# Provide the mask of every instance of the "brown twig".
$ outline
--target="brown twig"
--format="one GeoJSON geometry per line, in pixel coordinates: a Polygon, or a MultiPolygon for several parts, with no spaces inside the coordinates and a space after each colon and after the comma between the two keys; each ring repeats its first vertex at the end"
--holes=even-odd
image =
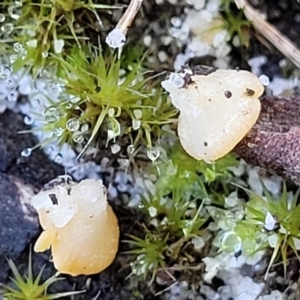
{"type": "Polygon", "coordinates": [[[264,97],[261,100],[262,109],[257,123],[240,143],[233,150],[249,164],[262,167],[270,171],[293,181],[300,186],[300,120],[299,116],[300,112],[300,96],[295,96],[290,98],[264,97]]]}

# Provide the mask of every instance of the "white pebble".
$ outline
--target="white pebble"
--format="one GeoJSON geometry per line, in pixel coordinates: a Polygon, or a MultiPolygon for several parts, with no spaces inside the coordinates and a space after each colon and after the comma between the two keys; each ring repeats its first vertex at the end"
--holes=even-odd
{"type": "Polygon", "coordinates": [[[194,6],[195,10],[200,10],[204,8],[205,4],[206,1],[204,0],[194,0],[194,6]]]}
{"type": "Polygon", "coordinates": [[[56,39],[58,40],[54,40],[53,45],[54,43],[54,52],[57,54],[63,53],[62,52],[64,45],[65,44],[63,39],[56,39]]]}
{"type": "Polygon", "coordinates": [[[163,45],[169,45],[172,41],[172,37],[170,36],[162,36],[161,39],[161,43],[162,41],[163,45]]]}
{"type": "Polygon", "coordinates": [[[260,75],[261,72],[260,71],[261,66],[265,64],[267,61],[267,57],[262,55],[260,56],[259,56],[252,58],[248,60],[248,63],[251,67],[252,74],[253,73],[257,75],[260,75]]]}
{"type": "Polygon", "coordinates": [[[270,212],[267,212],[265,219],[265,226],[264,226],[266,229],[271,231],[272,230],[273,230],[276,224],[276,220],[272,215],[270,212]]]}
{"type": "Polygon", "coordinates": [[[152,216],[152,218],[156,216],[157,214],[157,209],[154,207],[152,206],[148,208],[148,211],[151,218],[152,216]]]}
{"type": "Polygon", "coordinates": [[[241,45],[241,41],[238,35],[235,35],[232,40],[232,43],[234,47],[240,47],[241,45]]]}
{"type": "Polygon", "coordinates": [[[218,12],[219,8],[220,2],[219,0],[211,0],[207,3],[206,8],[209,12],[214,13],[218,12]]]}
{"type": "Polygon", "coordinates": [[[180,53],[176,56],[173,66],[176,71],[177,71],[181,69],[181,67],[185,65],[187,60],[189,59],[184,54],[180,53]]]}
{"type": "Polygon", "coordinates": [[[201,11],[200,14],[201,18],[207,22],[211,22],[213,18],[212,15],[208,10],[205,9],[201,11]]]}
{"type": "Polygon", "coordinates": [[[144,37],[143,40],[145,46],[148,47],[150,46],[152,41],[152,37],[149,35],[148,35],[144,37]]]}
{"type": "Polygon", "coordinates": [[[159,51],[158,54],[158,58],[160,62],[166,62],[168,60],[168,56],[165,51],[159,51]]]}
{"type": "Polygon", "coordinates": [[[213,46],[217,48],[220,45],[225,42],[226,42],[226,38],[228,33],[226,30],[223,30],[219,32],[214,36],[212,44],[213,44],[213,46]]]}
{"type": "Polygon", "coordinates": [[[114,144],[112,145],[111,146],[111,150],[112,154],[114,154],[118,153],[121,149],[121,148],[118,144],[114,144]]]}
{"type": "Polygon", "coordinates": [[[170,20],[171,24],[175,27],[180,27],[182,24],[182,20],[178,17],[172,17],[170,20]]]}
{"type": "Polygon", "coordinates": [[[183,78],[177,73],[171,73],[169,77],[164,81],[161,83],[163,87],[171,85],[177,88],[182,88],[185,84],[185,82],[183,78]]]}
{"type": "Polygon", "coordinates": [[[37,46],[37,39],[31,39],[33,40],[28,40],[26,43],[27,46],[32,48],[36,48],[37,46]]]}
{"type": "Polygon", "coordinates": [[[264,86],[268,86],[270,82],[269,77],[265,75],[261,75],[260,77],[259,75],[259,79],[264,86]]]}
{"type": "Polygon", "coordinates": [[[198,251],[202,249],[205,244],[204,239],[201,237],[198,236],[194,237],[191,241],[191,242],[194,246],[195,250],[197,250],[198,251]]]}
{"type": "Polygon", "coordinates": [[[206,285],[202,284],[200,288],[200,293],[204,295],[209,299],[215,300],[219,300],[220,298],[217,292],[215,291],[210,287],[206,285]]]}
{"type": "Polygon", "coordinates": [[[118,48],[122,47],[125,43],[126,41],[126,37],[124,33],[119,28],[115,28],[115,29],[111,31],[108,35],[106,39],[106,43],[112,48],[118,48]]]}

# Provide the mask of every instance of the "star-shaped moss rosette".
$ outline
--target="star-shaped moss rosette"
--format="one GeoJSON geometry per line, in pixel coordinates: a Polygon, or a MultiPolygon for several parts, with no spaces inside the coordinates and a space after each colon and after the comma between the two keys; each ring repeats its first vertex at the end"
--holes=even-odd
{"type": "Polygon", "coordinates": [[[11,280],[14,286],[0,284],[3,290],[3,295],[4,299],[11,300],[41,300],[60,299],[64,297],[71,296],[80,293],[85,292],[83,291],[64,292],[53,294],[48,294],[47,291],[49,286],[58,281],[63,280],[63,278],[59,277],[59,273],[57,273],[42,283],[41,282],[41,278],[44,270],[44,266],[39,273],[34,279],[32,267],[32,255],[30,250],[28,262],[28,270],[26,275],[22,276],[14,263],[10,258],[8,261],[8,263],[12,272],[13,276],[11,280]]]}
{"type": "Polygon", "coordinates": [[[41,145],[54,140],[60,145],[67,143],[80,151],[80,157],[92,145],[97,145],[99,136],[104,137],[104,147],[111,143],[117,143],[122,137],[126,136],[132,151],[142,145],[148,148],[150,152],[154,145],[153,141],[160,137],[163,131],[162,125],[176,122],[177,111],[168,100],[167,95],[163,94],[159,85],[152,77],[146,77],[142,64],[142,59],[136,60],[134,56],[130,61],[127,57],[118,58],[117,54],[110,53],[106,54],[94,48],[85,51],[81,48],[74,47],[68,58],[64,60],[58,56],[54,56],[61,67],[58,72],[59,78],[65,83],[63,88],[66,99],[62,97],[45,108],[42,118],[45,120],[43,127],[38,129],[53,135],[41,145]],[[86,53],[91,53],[88,57],[86,53]]]}
{"type": "Polygon", "coordinates": [[[132,236],[126,242],[132,245],[134,249],[128,252],[137,256],[131,264],[132,274],[145,279],[149,275],[151,284],[159,271],[165,272],[170,280],[175,280],[172,274],[175,270],[183,273],[189,270],[199,272],[202,262],[201,258],[211,243],[212,236],[207,229],[209,215],[205,206],[208,199],[217,196],[213,189],[219,185],[224,193],[222,187],[231,176],[228,167],[236,165],[237,161],[230,154],[208,165],[203,161],[198,161],[188,155],[183,149],[178,141],[171,149],[168,157],[164,157],[157,165],[159,174],[155,184],[145,180],[146,190],[139,205],[139,209],[145,216],[142,228],[145,235],[143,238],[132,236]]]}
{"type": "Polygon", "coordinates": [[[247,250],[248,254],[251,254],[251,248],[248,241],[252,241],[252,254],[257,251],[266,249],[271,247],[273,251],[265,277],[268,275],[269,271],[276,259],[281,258],[284,269],[284,273],[286,276],[286,269],[288,262],[288,253],[291,250],[299,260],[298,251],[300,248],[300,235],[299,231],[300,211],[300,206],[298,202],[300,189],[291,197],[287,191],[284,183],[281,195],[277,199],[272,196],[262,182],[264,196],[262,197],[249,190],[242,188],[250,195],[250,200],[246,203],[245,210],[245,219],[237,223],[237,225],[234,230],[242,245],[242,250],[247,250]]]}

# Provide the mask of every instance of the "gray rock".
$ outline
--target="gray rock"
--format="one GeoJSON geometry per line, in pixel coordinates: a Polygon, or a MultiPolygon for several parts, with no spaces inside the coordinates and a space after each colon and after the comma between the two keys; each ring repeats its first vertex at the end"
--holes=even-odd
{"type": "Polygon", "coordinates": [[[4,280],[7,275],[8,266],[6,258],[16,259],[39,232],[39,224],[36,212],[30,205],[30,197],[34,194],[34,190],[32,187],[24,185],[21,181],[14,177],[2,173],[0,176],[0,196],[1,194],[0,206],[0,281],[4,280]]]}
{"type": "Polygon", "coordinates": [[[30,205],[30,198],[41,189],[43,185],[64,172],[62,167],[49,160],[47,156],[40,150],[35,150],[30,157],[22,157],[20,154],[23,149],[34,146],[37,142],[33,136],[29,134],[20,134],[19,131],[30,129],[23,123],[23,117],[10,111],[6,111],[5,113],[0,115],[0,215],[0,282],[7,281],[9,268],[6,259],[10,258],[15,261],[25,252],[28,257],[29,246],[41,232],[36,212],[30,205]]]}
{"type": "Polygon", "coordinates": [[[59,175],[64,174],[64,169],[59,165],[49,160],[47,156],[39,149],[33,151],[30,157],[22,157],[21,154],[22,150],[33,147],[38,143],[32,134],[21,134],[18,132],[31,129],[23,123],[23,116],[17,114],[7,110],[5,113],[0,115],[0,172],[7,174],[14,175],[26,184],[32,185],[40,190],[43,186],[45,184],[59,175]]]}

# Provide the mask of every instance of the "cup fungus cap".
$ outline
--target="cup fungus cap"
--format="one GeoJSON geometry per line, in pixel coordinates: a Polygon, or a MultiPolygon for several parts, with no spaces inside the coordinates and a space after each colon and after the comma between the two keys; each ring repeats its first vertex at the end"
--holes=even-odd
{"type": "Polygon", "coordinates": [[[35,251],[40,252],[47,250],[51,247],[54,265],[59,272],[75,276],[83,274],[86,275],[98,273],[108,267],[114,259],[118,249],[119,237],[119,229],[117,219],[111,207],[107,202],[106,192],[105,188],[100,180],[86,179],[77,184],[73,183],[65,185],[57,185],[34,196],[32,200],[32,204],[38,212],[39,218],[41,225],[44,230],[34,246],[35,251]]]}
{"type": "Polygon", "coordinates": [[[198,160],[213,161],[225,155],[233,149],[243,138],[247,134],[257,121],[260,111],[261,106],[258,98],[263,94],[264,88],[259,79],[252,72],[237,70],[212,70],[201,72],[198,69],[196,73],[190,70],[179,73],[172,73],[162,84],[163,88],[169,93],[173,104],[180,112],[178,123],[178,134],[183,148],[193,157],[198,160]]]}

